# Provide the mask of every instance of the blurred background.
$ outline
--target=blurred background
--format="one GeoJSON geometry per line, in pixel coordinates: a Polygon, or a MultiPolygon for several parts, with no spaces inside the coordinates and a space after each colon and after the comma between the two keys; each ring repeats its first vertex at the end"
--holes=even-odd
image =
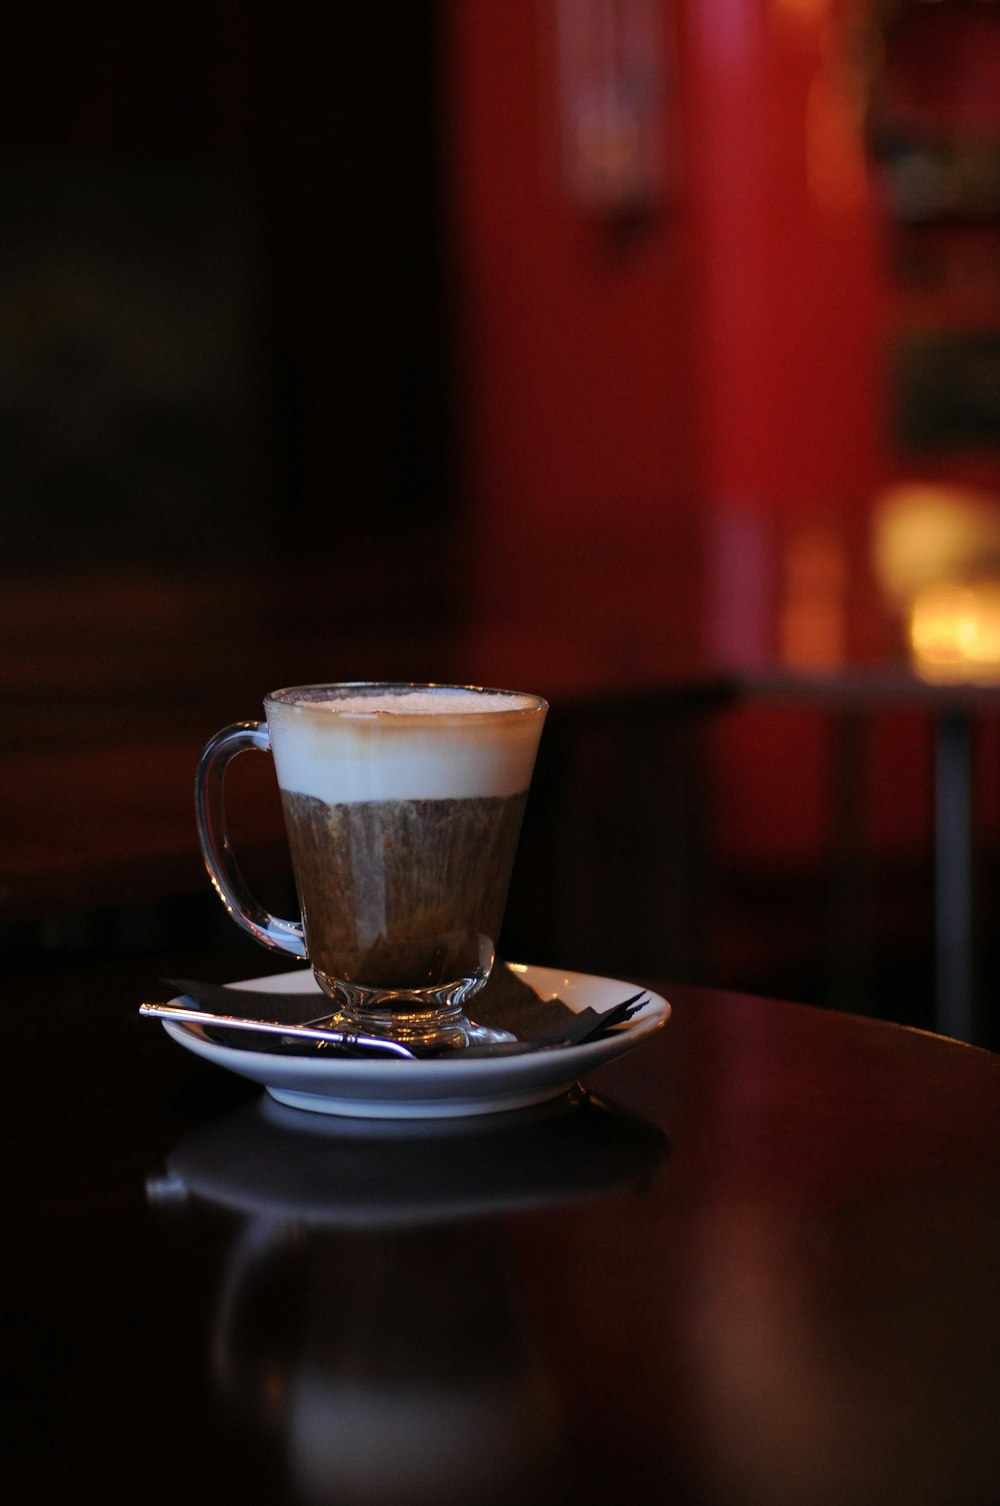
{"type": "MultiPolygon", "coordinates": [[[[390,676],[509,685],[547,694],[554,708],[512,896],[504,950],[527,961],[730,986],[933,1025],[941,868],[940,731],[964,738],[972,909],[969,963],[978,1037],[997,1044],[996,974],[1000,930],[1000,8],[994,0],[376,0],[319,9],[294,0],[269,16],[229,0],[51,8],[20,15],[0,58],[0,474],[6,858],[0,860],[1,939],[9,960],[43,947],[154,945],[178,930],[242,945],[207,888],[194,842],[191,784],[197,750],[221,724],[258,715],[265,691],[285,683],[390,676]]],[[[265,899],[290,905],[269,769],[234,770],[234,839],[265,899]]]]}

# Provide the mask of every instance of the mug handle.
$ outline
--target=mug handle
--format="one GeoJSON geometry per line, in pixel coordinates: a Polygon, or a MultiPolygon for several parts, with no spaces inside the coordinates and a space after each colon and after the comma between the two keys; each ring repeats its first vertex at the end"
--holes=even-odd
{"type": "Polygon", "coordinates": [[[245,721],[221,730],[207,744],[200,758],[195,779],[196,817],[203,858],[212,884],[231,917],[258,942],[270,949],[302,958],[307,956],[302,922],[281,919],[268,912],[252,895],[238,866],[227,836],[224,799],[224,780],[227,765],[237,754],[251,750],[270,752],[271,742],[266,723],[245,721]]]}

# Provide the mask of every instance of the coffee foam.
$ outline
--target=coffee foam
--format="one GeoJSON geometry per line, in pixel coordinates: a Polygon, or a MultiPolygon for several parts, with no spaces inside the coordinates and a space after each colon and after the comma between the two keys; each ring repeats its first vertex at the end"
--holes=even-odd
{"type": "Polygon", "coordinates": [[[312,796],[328,804],[397,799],[471,798],[515,795],[528,789],[546,708],[535,697],[445,690],[387,691],[376,696],[309,697],[268,700],[267,715],[279,785],[286,791],[312,796]]]}
{"type": "Polygon", "coordinates": [[[371,694],[339,694],[335,696],[311,698],[295,696],[290,704],[337,714],[366,715],[464,715],[529,710],[536,704],[536,698],[526,695],[471,691],[443,688],[422,690],[395,690],[371,694]]]}

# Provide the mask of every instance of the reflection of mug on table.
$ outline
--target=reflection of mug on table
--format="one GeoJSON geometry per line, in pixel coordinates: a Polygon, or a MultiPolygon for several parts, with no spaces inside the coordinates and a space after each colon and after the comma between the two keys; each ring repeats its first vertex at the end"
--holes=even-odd
{"type": "Polygon", "coordinates": [[[147,1182],[148,1200],[166,1217],[196,1220],[205,1208],[238,1216],[238,1231],[218,1282],[211,1346],[215,1388],[251,1428],[256,1450],[268,1439],[279,1446],[300,1500],[310,1506],[471,1506],[554,1506],[567,1500],[565,1450],[572,1446],[543,1335],[521,1293],[509,1237],[511,1225],[544,1210],[644,1192],[666,1164],[670,1146],[659,1128],[588,1097],[539,1105],[524,1111],[446,1121],[366,1121],[301,1113],[263,1098],[194,1130],[170,1155],[165,1173],[147,1182]]]}
{"type": "Polygon", "coordinates": [[[242,723],[218,733],[202,754],[197,783],[199,828],[204,856],[215,886],[234,918],[264,945],[309,959],[320,985],[340,1004],[342,1018],[351,1028],[419,1041],[469,1038],[463,1003],[486,981],[491,968],[546,705],[537,695],[460,687],[376,684],[312,686],[274,692],[265,699],[266,723],[242,723]],[[280,920],[263,910],[246,889],[225,837],[223,778],[229,759],[246,749],[273,750],[303,922],[280,920]]]}

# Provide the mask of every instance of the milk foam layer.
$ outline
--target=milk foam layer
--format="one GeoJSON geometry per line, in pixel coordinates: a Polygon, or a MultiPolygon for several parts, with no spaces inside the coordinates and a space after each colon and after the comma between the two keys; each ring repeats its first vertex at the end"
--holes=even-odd
{"type": "Polygon", "coordinates": [[[534,696],[429,689],[415,692],[388,690],[376,696],[316,692],[265,703],[279,785],[287,791],[312,796],[329,804],[376,800],[465,798],[515,795],[528,789],[546,706],[534,696]]]}
{"type": "Polygon", "coordinates": [[[460,689],[443,688],[439,690],[393,690],[367,695],[345,693],[334,697],[296,697],[293,705],[311,709],[319,709],[336,714],[371,715],[467,715],[530,709],[536,702],[532,696],[494,692],[472,692],[460,689]]]}

